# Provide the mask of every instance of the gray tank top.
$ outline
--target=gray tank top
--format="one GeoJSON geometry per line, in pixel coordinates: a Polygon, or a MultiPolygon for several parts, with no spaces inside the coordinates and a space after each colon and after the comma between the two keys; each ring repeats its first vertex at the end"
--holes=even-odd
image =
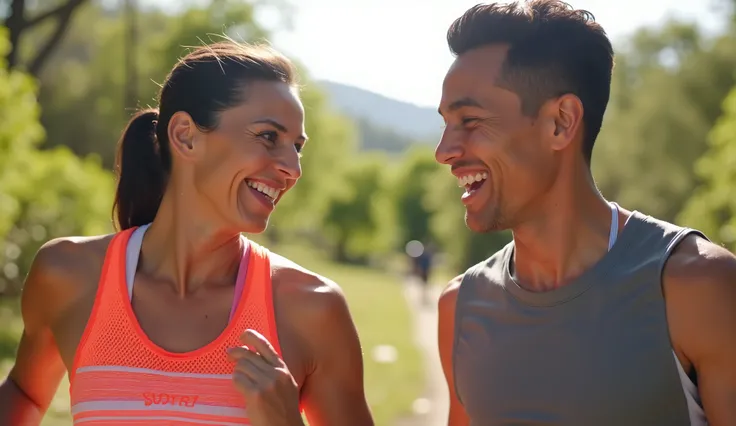
{"type": "Polygon", "coordinates": [[[606,255],[593,267],[565,286],[548,292],[530,292],[519,286],[512,277],[513,242],[487,260],[471,268],[465,273],[459,290],[456,308],[453,364],[456,392],[474,426],[542,426],[698,426],[706,424],[695,386],[685,373],[672,351],[661,284],[661,274],[665,262],[676,245],[687,235],[701,232],[683,228],[634,212],[606,255]]]}

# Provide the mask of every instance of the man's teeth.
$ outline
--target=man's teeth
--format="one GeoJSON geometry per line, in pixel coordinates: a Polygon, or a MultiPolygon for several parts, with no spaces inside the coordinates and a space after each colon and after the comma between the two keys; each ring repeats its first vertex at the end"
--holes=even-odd
{"type": "Polygon", "coordinates": [[[470,185],[476,182],[480,182],[488,178],[488,173],[484,172],[479,172],[479,173],[467,175],[458,178],[458,186],[463,187],[470,185]]]}
{"type": "Polygon", "coordinates": [[[270,187],[260,182],[246,181],[247,185],[266,195],[271,199],[275,199],[280,195],[280,190],[270,187]]]}

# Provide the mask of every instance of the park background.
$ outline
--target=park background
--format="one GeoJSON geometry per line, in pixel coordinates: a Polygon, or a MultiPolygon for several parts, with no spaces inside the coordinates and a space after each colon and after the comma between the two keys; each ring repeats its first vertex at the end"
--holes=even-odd
{"type": "MultiPolygon", "coordinates": [[[[18,314],[18,295],[36,250],[47,240],[58,236],[99,234],[113,231],[110,218],[114,181],[111,171],[117,137],[135,108],[154,104],[157,85],[186,48],[215,40],[221,33],[248,42],[266,39],[300,63],[310,142],[304,152],[302,181],[281,201],[266,233],[253,239],[338,282],[345,290],[360,333],[366,360],[366,387],[378,426],[441,424],[446,396],[434,348],[434,305],[422,306],[407,279],[406,243],[413,240],[434,244],[439,260],[431,280],[439,286],[470,265],[490,255],[510,239],[509,233],[472,235],[464,225],[460,191],[448,170],[435,164],[432,151],[443,129],[436,111],[443,75],[452,60],[444,39],[448,25],[476,1],[460,0],[291,0],[0,0],[0,206],[0,378],[9,370],[22,327],[18,314]]],[[[591,10],[613,38],[617,55],[611,99],[593,159],[594,177],[605,196],[629,208],[705,231],[715,241],[736,249],[736,23],[735,0],[620,0],[570,0],[575,7],[591,10]]],[[[69,425],[68,384],[63,383],[44,425],[69,425]]]]}

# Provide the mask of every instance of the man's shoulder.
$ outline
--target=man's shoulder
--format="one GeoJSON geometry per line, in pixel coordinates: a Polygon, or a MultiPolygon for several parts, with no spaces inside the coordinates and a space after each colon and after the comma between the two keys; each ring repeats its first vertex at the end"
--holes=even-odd
{"type": "Polygon", "coordinates": [[[736,256],[727,249],[712,242],[700,235],[694,233],[686,236],[673,250],[666,262],[663,276],[666,283],[671,283],[677,286],[701,283],[700,285],[723,285],[731,287],[736,279],[736,256]]]}
{"type": "Polygon", "coordinates": [[[459,289],[465,275],[466,274],[460,274],[449,281],[449,282],[442,291],[440,295],[440,301],[445,300],[451,299],[456,300],[459,289]]]}
{"type": "Polygon", "coordinates": [[[685,226],[636,211],[630,211],[629,219],[633,219],[646,224],[650,230],[655,229],[664,237],[668,236],[677,238],[678,235],[683,236],[683,240],[692,235],[698,235],[707,242],[708,238],[703,232],[696,228],[685,226]]]}
{"type": "Polygon", "coordinates": [[[662,276],[662,284],[667,306],[672,318],[687,319],[687,323],[691,325],[711,319],[718,322],[719,312],[736,311],[736,256],[728,250],[696,234],[690,234],[680,242],[666,261],[662,276]]]}
{"type": "Polygon", "coordinates": [[[736,356],[736,340],[733,336],[733,330],[736,325],[736,256],[724,248],[696,234],[690,234],[679,243],[667,261],[663,273],[662,285],[667,308],[667,318],[674,347],[698,368],[711,360],[717,363],[736,356]]]}
{"type": "Polygon", "coordinates": [[[672,251],[665,266],[665,278],[671,278],[678,281],[682,280],[689,281],[693,279],[720,279],[733,280],[736,276],[736,256],[727,249],[711,241],[696,233],[691,233],[683,238],[672,251]]]}
{"type": "Polygon", "coordinates": [[[463,273],[450,280],[441,293],[439,303],[440,303],[440,307],[450,305],[455,306],[461,286],[462,286],[465,279],[478,274],[478,271],[484,268],[491,268],[498,264],[502,264],[508,254],[508,250],[513,249],[513,241],[512,241],[488,258],[481,261],[470,267],[463,273]]]}
{"type": "Polygon", "coordinates": [[[442,318],[453,318],[457,301],[459,290],[465,274],[460,274],[451,280],[442,291],[438,300],[438,314],[442,320],[442,318]]]}

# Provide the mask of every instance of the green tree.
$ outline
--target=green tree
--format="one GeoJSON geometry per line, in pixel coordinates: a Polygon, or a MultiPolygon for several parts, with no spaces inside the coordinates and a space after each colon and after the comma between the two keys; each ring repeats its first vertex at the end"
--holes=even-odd
{"type": "Polygon", "coordinates": [[[334,240],[335,259],[339,261],[364,261],[373,256],[383,254],[393,247],[395,231],[395,220],[392,209],[389,189],[390,181],[387,177],[386,168],[388,161],[385,155],[375,153],[361,156],[360,160],[353,160],[350,168],[342,178],[346,185],[332,196],[321,228],[334,240]]]}
{"type": "Polygon", "coordinates": [[[3,24],[9,31],[10,48],[6,52],[4,56],[8,67],[13,69],[22,64],[31,75],[37,76],[42,70],[53,52],[58,48],[59,44],[68,30],[74,14],[89,0],[69,0],[49,6],[46,2],[28,2],[24,0],[7,0],[0,2],[0,10],[7,8],[7,11],[1,11],[0,15],[4,17],[3,24]],[[32,32],[38,33],[38,28],[47,29],[41,42],[36,36],[36,44],[32,45],[32,56],[25,65],[21,63],[20,46],[32,32]],[[48,27],[49,22],[54,26],[48,27]]]}
{"type": "Polygon", "coordinates": [[[736,251],[736,88],[733,88],[723,104],[723,113],[710,133],[708,138],[709,146],[708,150],[696,164],[695,171],[703,183],[694,193],[679,218],[683,224],[702,230],[711,238],[724,244],[732,251],[736,251]]]}
{"type": "Polygon", "coordinates": [[[415,145],[406,152],[403,160],[399,163],[393,187],[394,195],[393,203],[395,208],[398,227],[397,232],[397,243],[403,246],[407,242],[413,240],[428,242],[436,239],[431,228],[431,218],[435,211],[428,198],[430,193],[434,190],[431,179],[440,167],[436,161],[432,149],[425,146],[415,145]]]}
{"type": "Polygon", "coordinates": [[[720,106],[726,94],[735,83],[733,70],[736,65],[736,38],[730,32],[710,40],[703,37],[693,25],[677,22],[672,22],[660,29],[643,29],[633,36],[628,45],[624,45],[617,57],[611,100],[593,160],[594,174],[603,194],[627,206],[667,220],[674,220],[698,184],[698,179],[692,168],[693,159],[700,157],[707,148],[707,134],[720,113],[720,106]]]}
{"type": "MultiPolygon", "coordinates": [[[[58,236],[101,234],[110,230],[110,210],[113,187],[113,177],[101,168],[99,159],[95,157],[80,159],[64,146],[44,152],[38,149],[45,133],[39,123],[39,107],[36,101],[36,84],[29,76],[17,71],[8,71],[6,63],[0,63],[0,115],[3,119],[0,123],[0,293],[17,291],[30,266],[34,254],[44,241],[58,236]]],[[[0,28],[0,56],[4,56],[9,47],[4,28],[0,28]]]]}

